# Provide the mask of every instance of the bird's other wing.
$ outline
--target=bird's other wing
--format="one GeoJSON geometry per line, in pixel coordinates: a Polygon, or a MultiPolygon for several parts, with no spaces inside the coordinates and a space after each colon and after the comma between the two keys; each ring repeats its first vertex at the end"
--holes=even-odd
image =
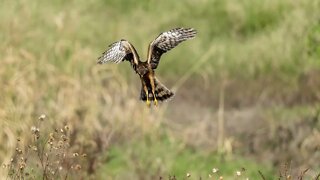
{"type": "Polygon", "coordinates": [[[194,38],[197,33],[196,29],[190,28],[174,28],[174,29],[161,33],[154,41],[150,43],[148,53],[148,57],[147,62],[152,65],[150,66],[154,69],[156,69],[160,60],[161,55],[166,52],[172,49],[182,42],[186,40],[194,38]]]}
{"type": "Polygon", "coordinates": [[[104,52],[103,52],[102,56],[98,58],[98,64],[102,64],[110,62],[119,63],[125,60],[126,60],[130,61],[132,65],[137,65],[139,60],[139,57],[135,49],[130,42],[129,42],[125,40],[121,40],[117,42],[111,44],[108,49],[104,52]]]}

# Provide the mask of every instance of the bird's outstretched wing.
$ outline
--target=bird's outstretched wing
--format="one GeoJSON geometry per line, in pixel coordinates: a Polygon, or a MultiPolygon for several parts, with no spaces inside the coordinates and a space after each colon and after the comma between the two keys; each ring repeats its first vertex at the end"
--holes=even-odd
{"type": "Polygon", "coordinates": [[[148,53],[148,57],[147,62],[151,65],[152,69],[156,69],[160,60],[161,55],[166,52],[177,46],[179,44],[184,41],[192,38],[196,36],[197,31],[192,28],[176,28],[165,32],[161,33],[154,41],[150,43],[148,53]]]}
{"type": "Polygon", "coordinates": [[[131,43],[125,40],[121,40],[119,41],[114,43],[108,46],[110,47],[103,53],[101,57],[98,58],[98,64],[102,64],[110,62],[119,63],[125,60],[128,60],[134,66],[138,64],[139,58],[139,57],[135,49],[131,43]]]}

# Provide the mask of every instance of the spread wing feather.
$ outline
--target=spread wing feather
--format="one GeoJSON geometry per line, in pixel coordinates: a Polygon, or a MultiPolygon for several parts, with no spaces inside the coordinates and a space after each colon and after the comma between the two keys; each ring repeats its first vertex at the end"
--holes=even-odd
{"type": "Polygon", "coordinates": [[[103,53],[101,57],[98,58],[98,64],[102,64],[110,62],[119,63],[125,60],[126,60],[130,61],[132,65],[137,65],[138,63],[139,57],[136,51],[132,45],[128,41],[124,40],[120,40],[120,41],[113,43],[110,46],[109,44],[109,49],[108,49],[103,53]]]}
{"type": "Polygon", "coordinates": [[[172,49],[182,42],[187,40],[190,39],[194,38],[197,33],[193,28],[176,28],[165,32],[161,33],[154,41],[150,43],[149,47],[148,56],[148,63],[152,65],[150,66],[154,69],[156,69],[159,63],[162,54],[172,49]]]}

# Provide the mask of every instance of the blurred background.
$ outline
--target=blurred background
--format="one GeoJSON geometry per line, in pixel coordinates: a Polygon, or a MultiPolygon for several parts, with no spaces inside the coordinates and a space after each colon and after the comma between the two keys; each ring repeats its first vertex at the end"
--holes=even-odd
{"type": "MultiPolygon", "coordinates": [[[[157,179],[174,175],[179,179],[185,178],[188,172],[193,179],[223,176],[227,179],[234,179],[238,170],[245,178],[258,179],[260,170],[266,178],[272,179],[279,176],[279,171],[286,163],[288,171],[297,174],[310,167],[306,176],[314,177],[320,169],[320,2],[316,0],[187,0],[183,1],[129,0],[56,0],[52,1],[32,0],[1,0],[0,13],[0,85],[0,163],[5,164],[18,154],[17,145],[26,153],[35,131],[34,127],[38,128],[44,139],[61,127],[69,129],[66,152],[75,156],[75,152],[86,155],[80,162],[81,173],[73,172],[67,177],[87,179],[157,179]],[[157,107],[148,108],[139,98],[141,85],[138,77],[132,70],[129,63],[96,65],[97,59],[109,44],[120,39],[127,39],[135,46],[142,59],[146,58],[148,44],[160,33],[176,27],[193,27],[198,31],[197,38],[185,42],[163,56],[156,72],[159,79],[169,88],[175,91],[176,95],[171,101],[162,103],[157,107]],[[43,121],[40,125],[38,117],[42,114],[46,115],[43,121]],[[217,173],[212,172],[213,167],[219,169],[217,173]]],[[[29,155],[27,170],[40,178],[36,156],[29,155]]],[[[1,168],[2,177],[6,177],[7,169],[1,168]]],[[[65,164],[58,166],[67,169],[69,165],[67,159],[65,164]]]]}

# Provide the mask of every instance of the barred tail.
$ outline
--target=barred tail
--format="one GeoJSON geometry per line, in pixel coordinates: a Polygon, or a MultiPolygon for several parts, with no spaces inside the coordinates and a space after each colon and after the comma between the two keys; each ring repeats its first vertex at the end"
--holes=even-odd
{"type": "MultiPolygon", "coordinates": [[[[155,95],[158,101],[164,101],[170,99],[174,96],[174,93],[171,91],[160,82],[160,81],[155,78],[154,82],[155,84],[155,95]]],[[[152,93],[151,85],[147,83],[148,92],[149,100],[152,101],[154,100],[152,93]]],[[[140,100],[145,101],[147,100],[147,97],[142,85],[142,87],[140,96],[140,100]]]]}

